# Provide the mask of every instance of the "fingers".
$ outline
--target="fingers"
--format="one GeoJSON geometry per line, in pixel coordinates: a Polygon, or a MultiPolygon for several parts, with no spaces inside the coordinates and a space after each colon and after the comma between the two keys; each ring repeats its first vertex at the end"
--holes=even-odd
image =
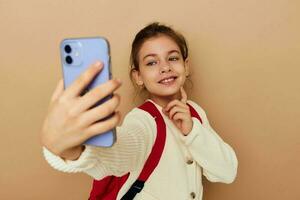
{"type": "Polygon", "coordinates": [[[101,84],[101,85],[94,88],[87,93],[85,95],[81,97],[80,102],[80,106],[77,106],[76,109],[78,109],[77,112],[80,113],[90,108],[98,102],[98,101],[111,94],[121,86],[121,82],[117,80],[110,80],[105,83],[101,84]]]}
{"type": "Polygon", "coordinates": [[[183,113],[187,114],[188,112],[186,109],[181,107],[176,106],[172,108],[168,114],[169,117],[172,121],[174,116],[174,115],[178,113],[183,113]]]}
{"type": "Polygon", "coordinates": [[[183,113],[183,114],[188,116],[190,115],[190,111],[188,105],[186,104],[187,98],[187,96],[182,86],[181,88],[181,95],[182,97],[180,101],[176,99],[167,104],[167,105],[163,110],[164,113],[172,120],[173,120],[175,115],[179,113],[183,113]]]}
{"type": "Polygon", "coordinates": [[[181,120],[185,119],[186,117],[187,116],[183,113],[176,113],[173,118],[174,121],[181,120]]]}
{"type": "Polygon", "coordinates": [[[82,74],[65,90],[65,94],[64,94],[67,98],[71,98],[77,96],[81,95],[80,94],[90,83],[101,70],[103,67],[103,63],[99,62],[96,62],[96,63],[92,65],[82,74]]]}
{"type": "Polygon", "coordinates": [[[113,113],[119,105],[120,103],[120,96],[116,94],[111,98],[100,105],[86,112],[81,116],[81,120],[83,124],[89,125],[106,117],[113,113]]]}
{"type": "Polygon", "coordinates": [[[114,128],[117,126],[121,118],[120,112],[116,112],[112,117],[104,121],[99,122],[94,124],[90,126],[86,129],[84,131],[82,135],[82,136],[84,140],[89,139],[89,138],[102,133],[106,133],[105,132],[114,128]]]}
{"type": "Polygon", "coordinates": [[[176,100],[171,101],[164,109],[164,111],[169,112],[170,109],[172,109],[172,107],[176,106],[176,105],[180,107],[182,107],[186,109],[189,107],[181,101],[180,101],[176,99],[176,100]]]}
{"type": "Polygon", "coordinates": [[[52,102],[58,99],[62,94],[64,90],[63,81],[63,79],[60,79],[56,87],[56,88],[51,97],[51,100],[50,101],[52,102]]]}
{"type": "Polygon", "coordinates": [[[185,105],[187,102],[187,95],[183,87],[180,88],[181,92],[181,103],[182,101],[185,105]]]}
{"type": "Polygon", "coordinates": [[[180,90],[181,95],[181,99],[180,101],[176,99],[167,104],[167,105],[164,109],[165,111],[169,111],[173,106],[177,105],[184,108],[188,108],[187,103],[187,95],[183,87],[181,87],[180,90]]]}

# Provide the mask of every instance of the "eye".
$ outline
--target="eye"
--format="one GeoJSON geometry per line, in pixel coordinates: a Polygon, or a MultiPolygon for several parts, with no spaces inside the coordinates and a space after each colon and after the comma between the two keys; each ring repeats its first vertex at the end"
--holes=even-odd
{"type": "Polygon", "coordinates": [[[146,64],[148,66],[152,66],[158,63],[155,61],[151,61],[146,64]]]}
{"type": "Polygon", "coordinates": [[[179,57],[175,56],[171,57],[170,56],[169,61],[175,61],[179,60],[179,57]]]}

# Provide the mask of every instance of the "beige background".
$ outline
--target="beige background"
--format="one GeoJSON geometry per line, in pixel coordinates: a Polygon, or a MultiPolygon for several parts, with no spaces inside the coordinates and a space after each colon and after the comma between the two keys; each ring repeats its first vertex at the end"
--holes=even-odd
{"type": "Polygon", "coordinates": [[[300,83],[299,79],[300,69],[300,23],[300,3],[296,0],[263,0],[259,1],[247,0],[242,1],[234,0],[170,1],[114,1],[110,0],[76,1],[55,1],[51,0],[37,1],[11,1],[0,0],[0,70],[1,103],[0,108],[1,137],[0,148],[0,199],[21,199],[25,200],[40,199],[69,199],[76,200],[87,199],[92,180],[89,176],[82,174],[67,174],[56,171],[49,166],[42,157],[38,136],[42,121],[46,112],[50,96],[61,74],[58,47],[60,40],[66,37],[76,37],[102,35],[107,37],[111,44],[113,75],[122,79],[124,83],[119,92],[123,99],[120,109],[124,115],[133,107],[132,98],[133,90],[128,75],[128,65],[130,46],[135,33],[148,23],[156,20],[172,25],[186,36],[190,46],[193,88],[189,92],[189,97],[199,103],[206,111],[211,124],[221,137],[235,149],[239,160],[238,178],[230,185],[204,182],[205,191],[204,200],[263,200],[268,199],[279,200],[286,199],[293,200],[300,199],[299,180],[300,120],[300,83]]]}

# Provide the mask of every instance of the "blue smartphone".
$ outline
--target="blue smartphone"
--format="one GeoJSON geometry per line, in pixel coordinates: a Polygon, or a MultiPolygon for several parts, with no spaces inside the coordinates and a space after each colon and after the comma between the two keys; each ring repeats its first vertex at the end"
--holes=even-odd
{"type": "MultiPolygon", "coordinates": [[[[110,50],[108,40],[102,37],[90,37],[86,38],[72,38],[64,39],[60,44],[60,50],[64,84],[65,89],[76,80],[89,66],[97,61],[103,62],[104,66],[102,70],[85,89],[81,94],[81,96],[93,88],[108,81],[111,77],[111,71],[110,50]]],[[[95,146],[108,147],[112,146],[116,140],[116,133],[115,128],[113,129],[95,136],[91,138],[84,142],[84,144],[91,145],[95,146]]],[[[112,98],[112,94],[106,97],[95,104],[92,108],[98,105],[111,98],[112,98]]],[[[112,115],[98,121],[106,120],[115,113],[110,114],[112,115]]]]}

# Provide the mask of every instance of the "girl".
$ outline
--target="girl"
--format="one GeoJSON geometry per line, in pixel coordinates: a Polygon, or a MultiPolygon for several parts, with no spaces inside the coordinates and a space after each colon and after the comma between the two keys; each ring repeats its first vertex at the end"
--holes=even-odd
{"type": "MultiPolygon", "coordinates": [[[[210,181],[215,182],[232,183],[236,176],[238,162],[234,151],[228,144],[223,141],[211,127],[204,111],[199,105],[188,99],[183,86],[189,73],[188,50],[184,37],[169,27],[158,23],[152,23],[140,31],[133,40],[131,55],[131,69],[130,74],[134,83],[148,93],[148,99],[160,112],[166,125],[166,136],[165,145],[159,163],[145,184],[141,192],[136,195],[135,199],[150,200],[171,200],[202,199],[202,174],[210,181]],[[202,119],[203,123],[191,117],[188,104],[192,105],[202,119]]],[[[101,71],[102,64],[98,62],[93,65],[69,87],[64,91],[62,79],[52,96],[48,113],[44,122],[41,134],[44,156],[51,166],[58,170],[66,172],[83,172],[91,176],[96,180],[100,180],[109,175],[120,176],[130,172],[130,175],[118,193],[117,199],[121,199],[139,175],[151,151],[156,138],[156,122],[148,112],[135,108],[127,114],[121,126],[116,127],[120,120],[120,113],[116,111],[120,101],[119,95],[114,94],[113,98],[98,106],[90,109],[96,102],[117,90],[122,83],[118,80],[111,80],[93,89],[84,95],[80,96],[82,90],[92,81],[94,76],[101,71]],[[105,148],[82,145],[84,141],[97,134],[102,133],[115,127],[117,131],[117,142],[110,148],[105,148]],[[104,121],[99,121],[112,113],[116,113],[112,117],[104,121]]]]}

